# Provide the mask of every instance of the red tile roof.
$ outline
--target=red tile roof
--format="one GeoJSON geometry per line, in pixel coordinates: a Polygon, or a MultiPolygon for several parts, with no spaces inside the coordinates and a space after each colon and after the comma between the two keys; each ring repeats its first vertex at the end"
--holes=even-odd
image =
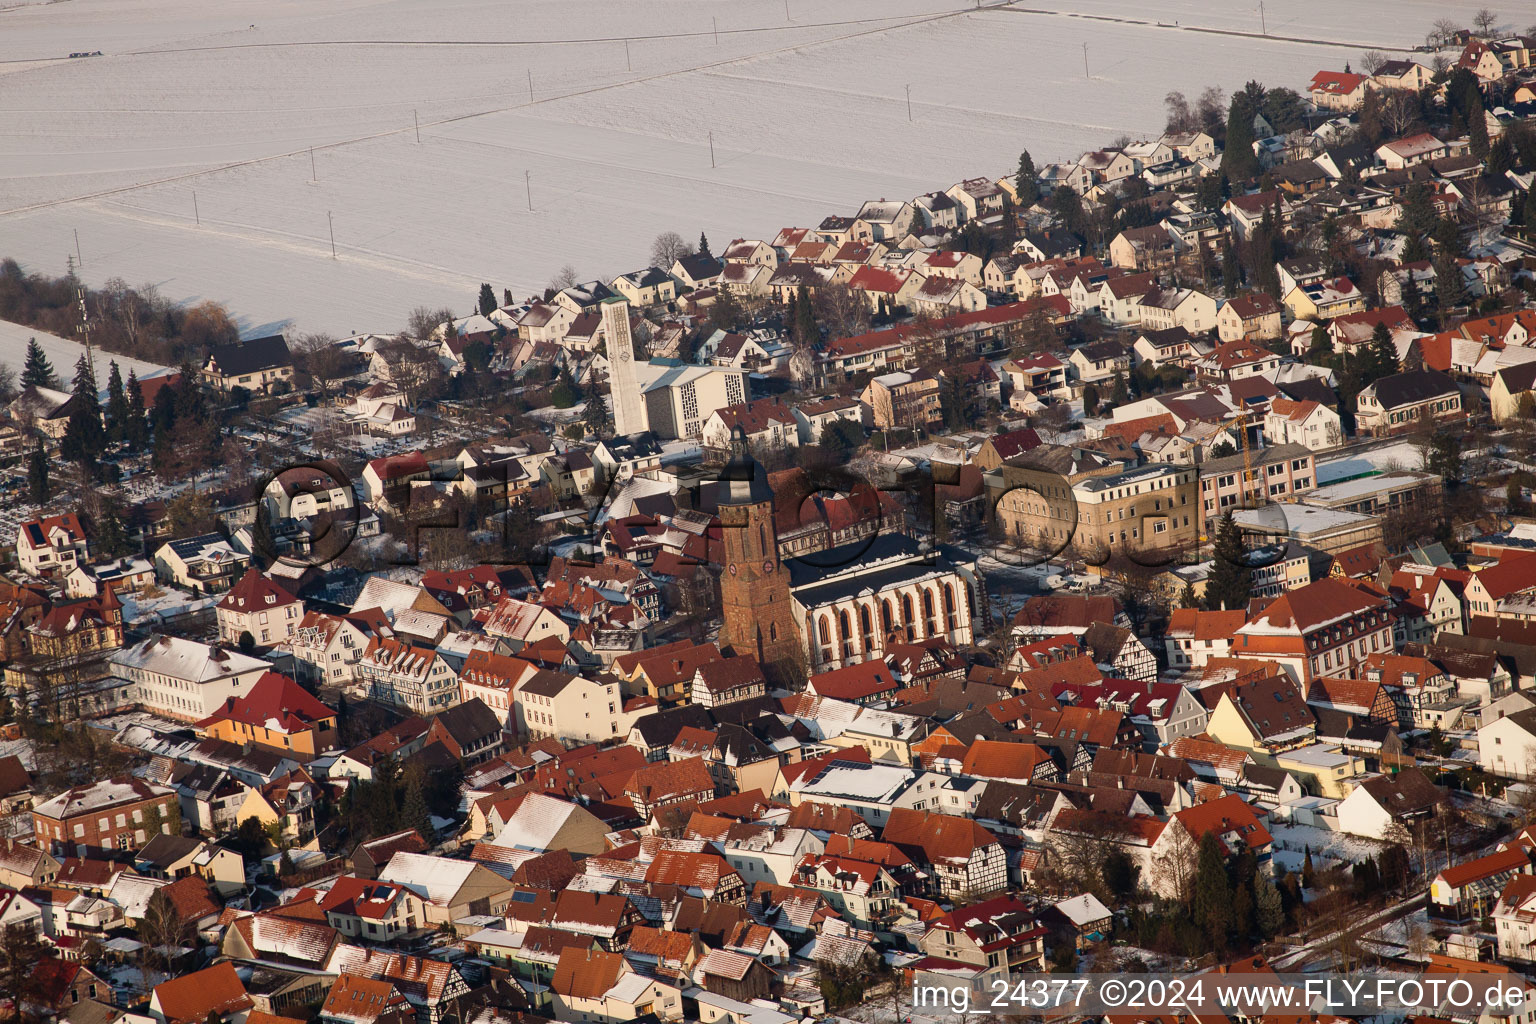
{"type": "Polygon", "coordinates": [[[212,715],[196,724],[200,730],[222,721],[230,721],[287,733],[304,731],[324,720],[334,720],[336,713],[285,675],[270,671],[263,674],[246,695],[227,699],[222,707],[212,715]]]}
{"type": "Polygon", "coordinates": [[[167,1024],[182,1024],[205,1021],[213,1013],[228,1016],[253,1007],[254,1003],[237,975],[233,964],[228,961],[176,978],[154,987],[154,997],[167,1024]]]}

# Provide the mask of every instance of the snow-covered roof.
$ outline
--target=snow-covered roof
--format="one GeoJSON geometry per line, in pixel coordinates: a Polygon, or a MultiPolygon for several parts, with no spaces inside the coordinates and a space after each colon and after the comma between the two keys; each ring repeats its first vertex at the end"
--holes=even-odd
{"type": "Polygon", "coordinates": [[[475,862],[401,851],[394,854],[379,876],[379,880],[401,884],[415,891],[428,901],[439,906],[449,906],[476,866],[475,862]]]}
{"type": "Polygon", "coordinates": [[[1077,926],[1084,926],[1111,916],[1110,910],[1092,894],[1082,894],[1056,904],[1055,908],[1077,926]]]}
{"type": "Polygon", "coordinates": [[[134,669],[194,683],[206,683],[241,674],[270,669],[269,663],[234,651],[172,636],[154,636],[149,639],[115,653],[110,658],[113,665],[122,669],[134,669]]]}

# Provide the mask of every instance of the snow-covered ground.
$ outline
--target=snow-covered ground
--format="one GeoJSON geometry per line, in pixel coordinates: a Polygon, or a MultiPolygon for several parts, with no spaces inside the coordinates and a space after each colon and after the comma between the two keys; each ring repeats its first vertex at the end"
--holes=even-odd
{"type": "Polygon", "coordinates": [[[1357,863],[1368,857],[1374,857],[1385,847],[1383,843],[1367,838],[1307,825],[1272,822],[1269,827],[1276,846],[1273,857],[1276,864],[1288,870],[1299,871],[1303,865],[1307,851],[1311,851],[1315,870],[1332,866],[1332,862],[1357,863]]]}
{"type": "Polygon", "coordinates": [[[1257,6],[1199,0],[1067,0],[1048,11],[983,0],[592,0],[576,7],[564,1],[335,0],[319,5],[283,0],[74,0],[0,10],[0,138],[0,253],[58,274],[78,228],[85,280],[154,281],[168,297],[226,301],[249,336],[287,325],[339,333],[395,329],[418,303],[467,311],[482,280],[526,295],[566,265],[604,279],[643,266],[656,233],[707,231],[716,244],[854,212],[863,200],[939,190],[966,176],[1007,174],[1024,146],[1042,163],[1162,128],[1164,93],[1219,84],[1229,91],[1251,78],[1301,90],[1315,70],[1358,62],[1362,48],[1415,46],[1436,17],[1470,17],[1470,0],[1270,0],[1263,38],[1257,6]]]}
{"type": "MultiPolygon", "coordinates": [[[[84,352],[84,346],[77,341],[60,337],[0,319],[0,364],[7,365],[19,375],[23,365],[29,340],[35,337],[67,390],[77,361],[84,352]]],[[[104,352],[98,349],[95,354],[97,382],[105,390],[110,362],[117,361],[125,381],[130,370],[135,371],[141,379],[152,374],[169,372],[168,368],[144,361],[104,352]]],[[[0,240],[6,237],[5,232],[0,229],[0,240]]]]}

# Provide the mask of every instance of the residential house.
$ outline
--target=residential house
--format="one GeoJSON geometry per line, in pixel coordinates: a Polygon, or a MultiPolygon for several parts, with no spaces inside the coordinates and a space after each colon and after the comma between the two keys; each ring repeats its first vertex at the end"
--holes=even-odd
{"type": "Polygon", "coordinates": [[[1233,634],[1232,656],[1278,662],[1295,681],[1305,683],[1319,676],[1354,675],[1370,655],[1394,649],[1387,597],[1374,588],[1327,577],[1282,594],[1257,612],[1233,634]]]}
{"type": "Polygon", "coordinates": [[[1175,327],[1182,327],[1192,333],[1202,333],[1216,327],[1217,305],[1215,300],[1201,292],[1188,288],[1161,289],[1153,288],[1141,300],[1141,325],[1148,330],[1164,330],[1175,327]]]}
{"type": "Polygon", "coordinates": [[[422,914],[427,925],[433,926],[452,923],[466,916],[498,914],[506,907],[514,887],[506,878],[475,862],[401,851],[395,854],[379,875],[379,881],[399,884],[417,894],[423,901],[422,914]]]}
{"type": "Polygon", "coordinates": [[[506,747],[502,719],[480,700],[472,698],[441,711],[432,718],[426,740],[427,744],[440,743],[467,767],[475,765],[500,755],[506,747]]]}
{"type": "Polygon", "coordinates": [[[1379,379],[1362,390],[1357,399],[1356,430],[1376,437],[1420,429],[1428,425],[1465,420],[1460,389],[1453,379],[1436,370],[1421,369],[1394,374],[1379,379]]]}
{"type": "Polygon", "coordinates": [[[220,639],[227,644],[238,645],[246,635],[258,647],[269,647],[287,640],[295,633],[304,614],[303,603],[283,587],[252,566],[226,593],[215,607],[220,639]]]}
{"type": "Polygon", "coordinates": [[[275,335],[214,346],[203,364],[201,375],[205,383],[221,391],[230,392],[238,387],[250,392],[269,392],[289,389],[294,371],[293,361],[283,335],[275,335]]]}
{"type": "Polygon", "coordinates": [[[403,640],[376,636],[371,638],[356,666],[357,681],[372,699],[397,706],[418,714],[426,714],[445,709],[459,702],[460,696],[457,676],[449,662],[432,649],[413,645],[403,640]]]}
{"type": "Polygon", "coordinates": [[[1363,104],[1365,95],[1371,85],[1371,76],[1345,72],[1319,71],[1313,77],[1308,87],[1314,105],[1321,110],[1349,113],[1356,110],[1363,104]]]}
{"type": "Polygon", "coordinates": [[[1085,383],[1098,383],[1111,380],[1117,375],[1129,371],[1131,364],[1131,355],[1124,346],[1115,341],[1107,339],[1088,344],[1073,350],[1068,360],[1076,378],[1085,383]]]}
{"type": "Polygon", "coordinates": [[[169,835],[174,816],[175,790],[127,778],[116,778],[74,787],[34,807],[31,814],[37,846],[56,854],[73,849],[78,856],[88,849],[134,850],[144,845],[152,835],[162,832],[169,835]]]}
{"type": "Polygon", "coordinates": [[[232,963],[226,961],[213,966],[179,976],[155,986],[149,1002],[148,1013],[160,1024],[204,1024],[216,1020],[243,1024],[255,1004],[232,963]]]}
{"type": "Polygon", "coordinates": [[[1159,224],[1122,230],[1109,244],[1109,255],[1112,266],[1139,273],[1151,273],[1158,275],[1171,271],[1177,261],[1178,249],[1176,241],[1166,228],[1159,224]]]}
{"type": "Polygon", "coordinates": [[[270,663],[221,647],[161,634],[114,653],[108,657],[114,676],[131,684],[130,699],[147,710],[186,722],[199,722],[216,713],[230,699],[248,694],[254,686],[270,669],[270,663]]]}
{"type": "Polygon", "coordinates": [[[938,429],[943,421],[940,378],[928,372],[914,373],[897,371],[872,378],[859,396],[861,404],[870,410],[870,419],[874,427],[881,430],[903,429],[924,432],[938,429]]]}
{"type": "Polygon", "coordinates": [[[245,694],[228,697],[217,710],[196,724],[199,734],[238,745],[252,743],[307,762],[335,747],[338,738],[336,713],[287,676],[269,671],[262,674],[245,694]]]}
{"type": "Polygon", "coordinates": [[[161,581],[176,585],[200,594],[217,594],[230,589],[250,563],[250,557],[235,550],[226,539],[217,533],[174,539],[160,546],[154,554],[156,573],[161,581]]]}
{"type": "Polygon", "coordinates": [[[17,525],[15,546],[17,562],[22,571],[35,577],[62,579],[89,558],[89,540],[77,516],[73,512],[60,515],[36,518],[17,525]]]}
{"type": "Polygon", "coordinates": [[[1449,800],[1447,794],[1432,782],[1417,767],[1408,767],[1393,775],[1379,775],[1365,780],[1337,805],[1338,831],[1379,840],[1386,839],[1400,825],[1411,833],[1418,822],[1433,819],[1449,800]]]}
{"type": "Polygon", "coordinates": [[[937,895],[951,900],[969,899],[1003,890],[1007,883],[1006,855],[996,837],[972,819],[923,810],[895,807],[891,811],[882,831],[882,841],[893,844],[931,875],[937,895]]]}
{"type": "Polygon", "coordinates": [[[679,1021],[684,1018],[680,988],[633,969],[622,955],[598,949],[586,949],[572,946],[561,950],[557,966],[549,984],[554,1020],[587,1024],[616,1024],[653,1017],[665,1021],[679,1021]]]}
{"type": "Polygon", "coordinates": [[[1272,444],[1291,444],[1300,445],[1314,452],[1329,449],[1343,442],[1343,433],[1339,415],[1335,411],[1316,401],[1297,401],[1286,398],[1274,398],[1270,403],[1263,420],[1265,438],[1272,444]]]}
{"type": "Polygon", "coordinates": [[[611,289],[635,307],[640,308],[664,305],[675,300],[677,294],[675,279],[665,271],[655,267],[648,267],[642,270],[622,275],[611,283],[611,289]]]}
{"type": "Polygon", "coordinates": [[[1376,155],[1389,170],[1395,171],[1445,158],[1451,154],[1450,146],[1427,132],[1423,132],[1385,143],[1377,148],[1376,155]]]}
{"type": "Polygon", "coordinates": [[[1216,323],[1219,338],[1224,342],[1229,342],[1241,340],[1256,344],[1277,340],[1282,336],[1281,306],[1267,294],[1256,292],[1236,296],[1225,301],[1217,312],[1216,323]]]}

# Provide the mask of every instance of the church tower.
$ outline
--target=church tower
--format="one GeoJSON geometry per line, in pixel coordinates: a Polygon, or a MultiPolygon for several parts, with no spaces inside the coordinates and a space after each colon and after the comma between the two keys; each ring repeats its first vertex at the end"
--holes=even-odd
{"type": "Polygon", "coordinates": [[[601,307],[601,317],[609,366],[609,383],[611,411],[616,435],[627,436],[646,431],[647,421],[642,405],[642,397],[635,372],[628,303],[620,296],[603,300],[601,307]]]}
{"type": "Polygon", "coordinates": [[[724,563],[720,586],[724,623],[719,640],[721,648],[756,658],[773,681],[782,683],[793,677],[792,667],[801,660],[803,650],[790,600],[788,573],[779,560],[773,496],[764,467],[751,456],[746,435],[738,425],[732,433],[732,455],[721,474],[718,493],[718,510],[722,525],[724,563]]]}

